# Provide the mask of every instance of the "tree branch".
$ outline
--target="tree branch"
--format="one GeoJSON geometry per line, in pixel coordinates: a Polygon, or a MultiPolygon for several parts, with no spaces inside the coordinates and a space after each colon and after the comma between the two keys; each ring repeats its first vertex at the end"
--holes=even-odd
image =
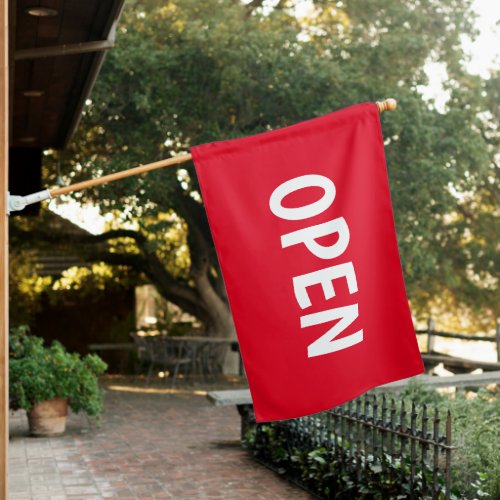
{"type": "MultiPolygon", "coordinates": [[[[124,229],[119,229],[117,230],[112,230],[96,235],[89,236],[89,242],[96,242],[107,241],[112,239],[125,238],[130,238],[135,240],[138,245],[146,243],[147,240],[143,234],[137,231],[124,229]]],[[[83,237],[81,241],[86,241],[83,237]]]]}
{"type": "Polygon", "coordinates": [[[86,244],[94,244],[120,238],[130,238],[135,240],[138,246],[144,245],[147,241],[145,237],[142,233],[136,231],[123,229],[109,231],[101,234],[95,235],[83,232],[80,234],[63,231],[51,230],[51,228],[41,225],[27,229],[23,229],[14,224],[10,227],[12,235],[24,242],[40,241],[58,244],[62,246],[74,245],[75,243],[86,244]]]}
{"type": "Polygon", "coordinates": [[[131,267],[138,271],[143,271],[146,265],[146,261],[141,255],[135,254],[127,254],[104,252],[97,252],[88,255],[88,260],[95,262],[104,262],[111,265],[122,265],[131,267]]]}

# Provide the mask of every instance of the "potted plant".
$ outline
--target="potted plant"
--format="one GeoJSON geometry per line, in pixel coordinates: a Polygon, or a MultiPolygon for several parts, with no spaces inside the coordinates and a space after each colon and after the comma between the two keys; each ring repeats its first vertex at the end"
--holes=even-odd
{"type": "Polygon", "coordinates": [[[64,432],[68,405],[75,412],[84,411],[91,416],[99,416],[102,412],[102,391],[98,383],[98,378],[107,368],[106,363],[97,355],[91,354],[82,358],[78,353],[68,353],[61,343],[55,341],[47,348],[42,339],[28,334],[28,327],[19,327],[12,330],[9,341],[9,364],[10,408],[15,409],[23,409],[27,411],[31,435],[52,435],[64,432]]]}

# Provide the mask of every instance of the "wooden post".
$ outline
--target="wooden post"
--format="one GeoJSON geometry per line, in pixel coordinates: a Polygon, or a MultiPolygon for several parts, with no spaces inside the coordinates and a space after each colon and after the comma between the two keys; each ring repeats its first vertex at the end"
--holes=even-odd
{"type": "Polygon", "coordinates": [[[9,80],[8,47],[8,0],[0,0],[0,399],[0,499],[6,499],[8,492],[8,419],[9,412],[8,397],[8,302],[8,220],[6,210],[6,199],[8,186],[9,116],[9,97],[8,84],[9,80]]]}
{"type": "Polygon", "coordinates": [[[496,341],[497,355],[497,359],[499,363],[500,361],[500,322],[497,322],[496,327],[496,341]]]}
{"type": "Polygon", "coordinates": [[[428,324],[428,328],[427,347],[427,351],[428,353],[432,353],[434,351],[435,337],[433,333],[435,329],[435,324],[434,320],[430,317],[429,316],[428,324]]]}

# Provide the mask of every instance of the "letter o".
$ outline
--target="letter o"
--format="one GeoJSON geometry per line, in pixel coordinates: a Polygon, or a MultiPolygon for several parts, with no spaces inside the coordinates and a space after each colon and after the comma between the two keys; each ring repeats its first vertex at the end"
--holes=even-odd
{"type": "Polygon", "coordinates": [[[315,216],[325,211],[332,203],[336,194],[335,186],[331,179],[321,175],[314,174],[310,174],[291,179],[283,183],[274,190],[270,198],[269,203],[270,208],[274,215],[283,219],[292,220],[301,220],[315,216]],[[287,208],[282,206],[282,202],[285,197],[293,192],[308,187],[321,187],[324,191],[323,196],[318,200],[305,206],[293,208],[287,208]]]}

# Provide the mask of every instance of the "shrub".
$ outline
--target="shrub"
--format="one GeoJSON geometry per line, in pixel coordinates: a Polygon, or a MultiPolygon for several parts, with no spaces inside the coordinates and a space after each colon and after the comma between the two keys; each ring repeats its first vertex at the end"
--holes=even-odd
{"type": "MultiPolygon", "coordinates": [[[[291,440],[281,423],[259,424],[247,432],[245,443],[259,460],[322,498],[406,498],[412,493],[415,498],[422,498],[424,479],[427,485],[432,484],[432,467],[422,470],[419,464],[415,465],[415,481],[410,492],[410,482],[401,482],[401,477],[408,474],[401,474],[402,467],[409,467],[408,457],[403,464],[399,459],[392,460],[385,454],[382,459],[383,464],[374,461],[372,455],[362,453],[357,457],[348,452],[353,443],[345,442],[335,450],[333,444],[327,448],[316,446],[313,434],[319,432],[328,432],[328,421],[324,420],[325,414],[314,415],[314,422],[303,426],[301,436],[291,440]],[[355,470],[362,470],[361,478],[355,470]]],[[[414,403],[420,418],[425,405],[429,415],[433,415],[435,407],[443,417],[450,411],[452,416],[452,443],[454,447],[451,464],[452,486],[451,498],[485,498],[500,499],[500,400],[495,394],[484,389],[474,393],[459,392],[453,396],[443,395],[431,387],[411,382],[398,397],[404,399],[407,409],[414,403]]],[[[444,483],[437,484],[439,497],[444,496],[444,483]]],[[[440,435],[444,435],[445,418],[442,417],[440,435]]]]}
{"type": "Polygon", "coordinates": [[[76,412],[83,411],[92,416],[99,416],[102,412],[102,392],[98,383],[98,376],[106,371],[107,365],[99,356],[91,354],[82,358],[76,353],[68,353],[60,343],[55,341],[48,347],[44,346],[43,339],[28,334],[28,327],[22,326],[12,330],[9,339],[9,362],[10,406],[14,409],[23,409],[28,411],[32,408],[33,404],[59,397],[68,398],[70,408],[76,412]]]}
{"type": "Polygon", "coordinates": [[[413,382],[407,386],[402,395],[405,399],[418,401],[435,406],[444,414],[450,409],[452,416],[452,443],[456,448],[452,453],[452,480],[453,490],[462,497],[469,498],[489,498],[500,499],[500,399],[495,393],[482,388],[476,393],[472,392],[458,391],[453,395],[440,395],[436,389],[413,382]]]}

